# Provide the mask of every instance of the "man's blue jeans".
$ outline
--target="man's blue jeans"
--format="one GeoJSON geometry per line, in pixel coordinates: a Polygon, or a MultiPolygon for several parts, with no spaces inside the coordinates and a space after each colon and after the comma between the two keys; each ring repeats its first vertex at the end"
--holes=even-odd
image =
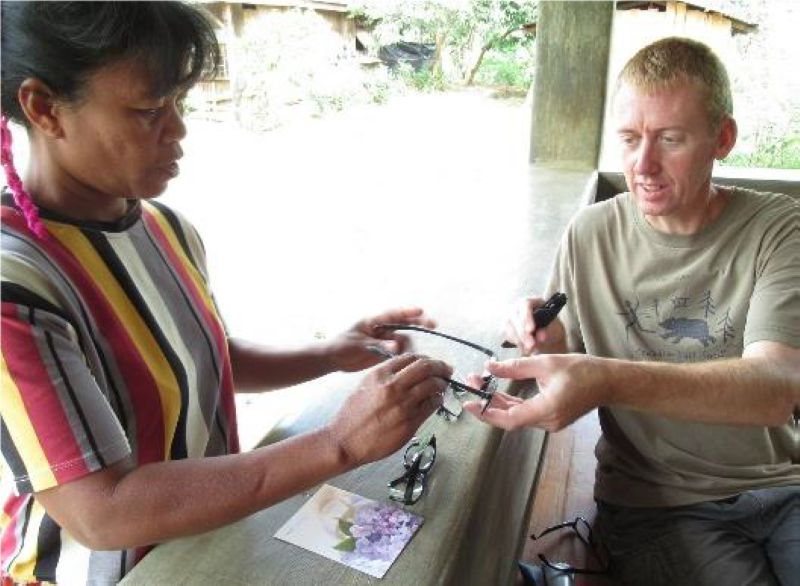
{"type": "Polygon", "coordinates": [[[748,491],[728,499],[681,507],[657,508],[621,507],[598,501],[597,532],[610,552],[616,576],[630,586],[656,586],[660,585],[701,586],[800,586],[800,486],[787,486],[748,491]]]}

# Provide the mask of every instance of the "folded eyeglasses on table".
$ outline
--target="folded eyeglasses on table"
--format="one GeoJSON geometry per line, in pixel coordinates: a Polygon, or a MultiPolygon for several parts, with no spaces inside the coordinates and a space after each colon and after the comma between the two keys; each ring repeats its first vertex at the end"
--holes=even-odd
{"type": "Polygon", "coordinates": [[[426,440],[414,437],[404,452],[403,461],[405,472],[399,477],[388,483],[390,499],[409,505],[415,504],[423,494],[428,474],[431,470],[436,459],[436,438],[432,433],[426,440]]]}

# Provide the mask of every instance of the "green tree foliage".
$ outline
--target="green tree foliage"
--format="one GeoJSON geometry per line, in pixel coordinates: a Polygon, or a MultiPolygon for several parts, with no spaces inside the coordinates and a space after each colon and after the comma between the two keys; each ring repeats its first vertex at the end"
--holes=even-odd
{"type": "Polygon", "coordinates": [[[361,3],[353,5],[351,9],[351,16],[360,18],[369,25],[376,27],[376,33],[384,42],[401,39],[413,42],[428,43],[434,42],[438,30],[451,28],[458,25],[460,9],[457,4],[433,0],[365,0],[361,3]]]}
{"type": "Polygon", "coordinates": [[[471,0],[467,2],[452,0],[366,0],[353,10],[353,14],[372,24],[379,42],[386,44],[399,40],[423,43],[436,43],[440,53],[447,58],[452,67],[452,75],[469,84],[473,82],[486,56],[490,51],[513,52],[518,46],[533,44],[538,2],[531,1],[497,0],[471,0]]]}
{"type": "Polygon", "coordinates": [[[535,24],[537,13],[537,4],[533,2],[520,2],[504,0],[475,0],[470,3],[471,15],[470,22],[474,23],[474,35],[483,40],[477,57],[468,74],[466,81],[468,85],[472,84],[487,52],[494,49],[503,50],[512,50],[518,45],[530,40],[531,36],[526,35],[525,31],[526,27],[531,27],[535,24]]]}
{"type": "Polygon", "coordinates": [[[734,114],[739,127],[739,136],[735,149],[723,163],[730,166],[800,169],[800,76],[796,73],[800,56],[800,43],[796,40],[800,23],[800,3],[787,1],[757,2],[750,0],[707,0],[706,6],[758,26],[757,30],[747,34],[737,35],[735,39],[740,59],[735,63],[728,63],[734,99],[734,114]]]}

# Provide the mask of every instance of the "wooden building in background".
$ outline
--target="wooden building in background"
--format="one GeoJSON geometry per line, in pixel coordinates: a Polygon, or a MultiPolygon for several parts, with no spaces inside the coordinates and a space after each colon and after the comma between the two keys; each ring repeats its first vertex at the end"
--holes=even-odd
{"type": "MultiPolygon", "coordinates": [[[[192,105],[201,111],[200,115],[207,118],[224,120],[236,118],[236,110],[248,81],[261,72],[266,74],[272,63],[255,61],[263,57],[247,51],[247,46],[264,39],[271,27],[280,26],[289,12],[311,11],[328,25],[329,29],[340,41],[340,47],[328,42],[323,50],[334,51],[356,50],[356,22],[348,17],[351,3],[347,0],[337,1],[288,0],[256,0],[249,2],[235,2],[198,0],[200,4],[212,15],[223,54],[223,63],[216,79],[198,84],[193,96],[192,105]]],[[[286,48],[287,58],[291,58],[293,48],[289,44],[286,48]]]]}
{"type": "Polygon", "coordinates": [[[660,38],[675,36],[693,38],[708,45],[728,64],[735,62],[736,47],[733,40],[735,35],[750,33],[757,29],[757,25],[745,22],[733,16],[705,8],[701,5],[678,1],[618,1],[616,5],[612,38],[609,78],[615,78],[622,67],[636,51],[660,38]]]}

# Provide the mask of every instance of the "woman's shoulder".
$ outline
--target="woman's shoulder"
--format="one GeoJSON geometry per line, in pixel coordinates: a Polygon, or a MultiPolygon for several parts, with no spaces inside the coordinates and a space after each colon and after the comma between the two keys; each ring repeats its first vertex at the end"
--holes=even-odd
{"type": "Polygon", "coordinates": [[[191,221],[180,211],[160,201],[152,200],[144,200],[141,202],[143,214],[153,220],[162,224],[164,228],[168,228],[174,232],[177,237],[195,237],[197,231],[191,221]]]}
{"type": "Polygon", "coordinates": [[[0,287],[0,296],[3,302],[22,306],[46,309],[52,313],[60,314],[64,304],[64,297],[61,293],[64,287],[64,278],[62,272],[57,269],[55,260],[49,255],[43,242],[36,237],[16,210],[2,205],[2,236],[0,240],[0,261],[2,280],[0,287]]]}
{"type": "Polygon", "coordinates": [[[206,253],[202,238],[192,222],[180,211],[159,201],[149,200],[142,202],[142,209],[145,220],[151,227],[160,232],[169,240],[178,244],[199,271],[205,274],[206,253]]]}

